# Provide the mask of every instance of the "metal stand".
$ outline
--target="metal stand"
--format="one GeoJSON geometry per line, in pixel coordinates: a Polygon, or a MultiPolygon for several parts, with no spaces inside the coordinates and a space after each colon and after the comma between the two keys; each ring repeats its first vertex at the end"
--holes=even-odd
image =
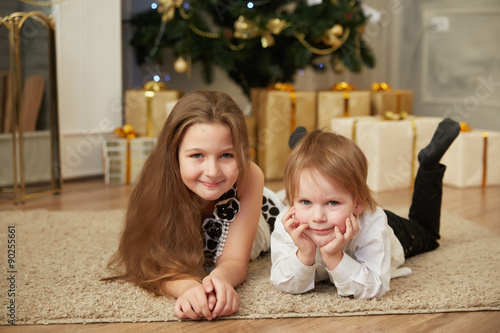
{"type": "Polygon", "coordinates": [[[0,198],[13,200],[15,204],[24,203],[26,199],[42,195],[61,193],[62,185],[60,166],[59,133],[55,50],[55,25],[51,16],[47,16],[43,13],[38,11],[17,12],[0,19],[0,29],[5,26],[8,30],[10,50],[9,54],[10,62],[9,70],[10,80],[10,94],[12,117],[12,159],[13,171],[12,186],[0,187],[0,198]],[[48,55],[49,73],[47,92],[44,97],[49,99],[48,107],[50,122],[49,140],[50,144],[50,180],[46,183],[26,184],[25,153],[25,136],[23,132],[23,117],[21,105],[21,99],[23,86],[22,65],[22,37],[23,27],[33,19],[48,31],[49,39],[48,55]]]}

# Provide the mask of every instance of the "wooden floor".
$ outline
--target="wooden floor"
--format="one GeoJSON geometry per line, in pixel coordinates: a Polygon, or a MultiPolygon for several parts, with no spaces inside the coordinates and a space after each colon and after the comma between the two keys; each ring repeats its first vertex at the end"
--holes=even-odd
{"type": "MultiPolygon", "coordinates": [[[[337,330],[344,332],[472,332],[500,332],[500,311],[401,315],[387,315],[317,318],[273,319],[238,320],[222,320],[193,322],[127,323],[73,325],[26,326],[0,327],[1,332],[219,332],[333,332],[337,330]]],[[[62,211],[73,210],[100,210],[125,208],[132,186],[106,186],[102,179],[88,179],[64,183],[62,195],[50,195],[29,199],[25,204],[15,205],[8,201],[0,201],[0,210],[18,210],[41,209],[62,211]]],[[[445,186],[443,200],[443,209],[459,215],[500,235],[500,187],[475,188],[461,190],[445,186]]],[[[375,199],[383,206],[409,206],[411,199],[411,189],[377,194],[375,199]]],[[[273,190],[282,188],[280,181],[265,184],[273,190]]]]}

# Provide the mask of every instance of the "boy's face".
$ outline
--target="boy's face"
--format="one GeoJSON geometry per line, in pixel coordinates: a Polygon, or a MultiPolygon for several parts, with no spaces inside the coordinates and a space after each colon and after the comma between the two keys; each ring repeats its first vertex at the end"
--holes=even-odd
{"type": "Polygon", "coordinates": [[[346,220],[351,214],[360,215],[363,209],[363,205],[354,200],[351,194],[334,184],[330,180],[314,170],[307,169],[301,172],[297,189],[293,200],[293,204],[296,212],[294,217],[301,223],[309,225],[304,232],[316,245],[321,247],[332,241],[335,237],[335,228],[337,225],[343,235],[346,230],[346,220]]]}

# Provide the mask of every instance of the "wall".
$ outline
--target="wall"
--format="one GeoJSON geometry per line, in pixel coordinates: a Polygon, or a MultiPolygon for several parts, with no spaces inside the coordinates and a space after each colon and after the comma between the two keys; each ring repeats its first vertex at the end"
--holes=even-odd
{"type": "Polygon", "coordinates": [[[84,1],[68,1],[54,7],[54,16],[56,21],[57,49],[58,93],[61,142],[61,155],[62,173],[65,179],[99,174],[103,173],[101,146],[104,135],[111,132],[122,123],[122,74],[121,51],[121,8],[119,0],[86,0],[84,1]]]}
{"type": "Polygon", "coordinates": [[[414,89],[416,113],[420,115],[448,116],[460,121],[466,121],[473,127],[500,131],[500,43],[497,35],[500,28],[500,2],[493,0],[468,1],[462,0],[445,0],[437,1],[425,0],[417,1],[405,0],[402,14],[405,23],[401,30],[400,60],[402,59],[399,76],[403,85],[414,89]]]}

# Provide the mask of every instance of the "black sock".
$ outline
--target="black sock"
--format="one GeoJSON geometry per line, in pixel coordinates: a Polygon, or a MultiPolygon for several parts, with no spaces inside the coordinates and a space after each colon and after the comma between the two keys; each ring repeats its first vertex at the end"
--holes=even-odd
{"type": "Polygon", "coordinates": [[[291,134],[289,139],[288,144],[291,149],[293,149],[302,138],[307,134],[307,130],[302,126],[298,126],[291,134]]]}
{"type": "Polygon", "coordinates": [[[427,170],[437,169],[439,167],[439,163],[442,157],[460,132],[460,124],[449,118],[445,118],[438,126],[429,145],[419,152],[418,157],[419,162],[422,167],[427,170]]]}

